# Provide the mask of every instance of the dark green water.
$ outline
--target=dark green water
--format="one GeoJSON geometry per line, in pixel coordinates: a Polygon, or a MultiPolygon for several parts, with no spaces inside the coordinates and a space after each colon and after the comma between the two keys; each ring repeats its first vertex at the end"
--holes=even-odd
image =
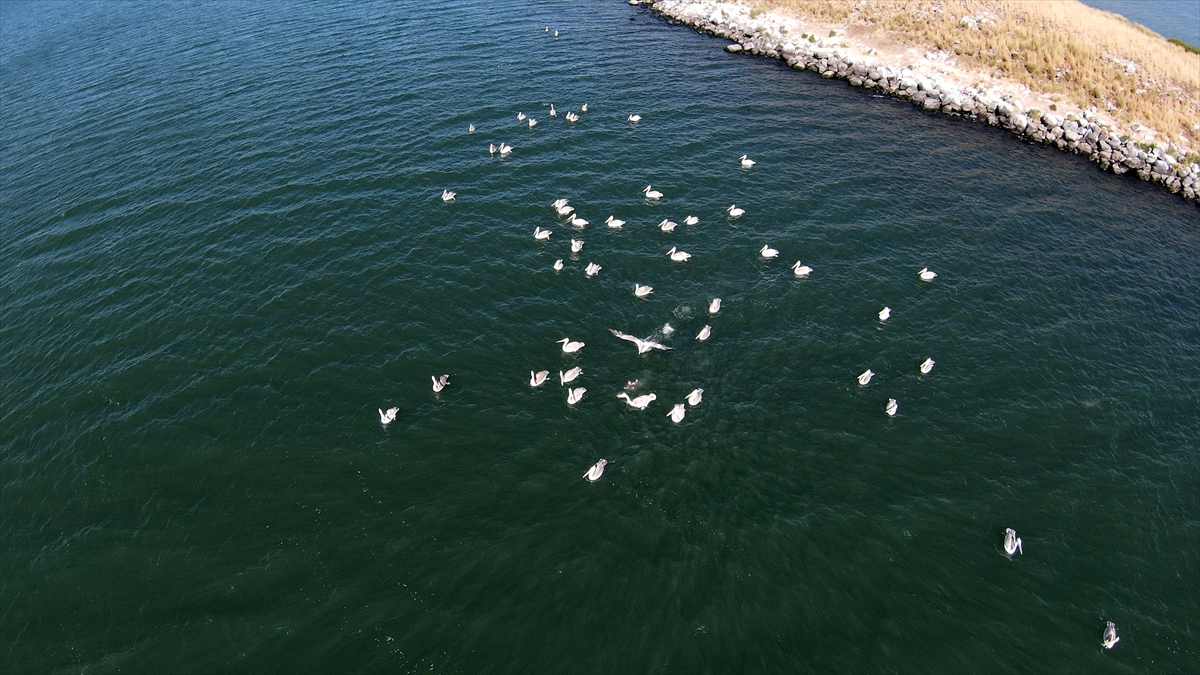
{"type": "Polygon", "coordinates": [[[1083,161],[768,62],[723,54],[718,43],[618,2],[498,2],[490,3],[202,4],[6,3],[0,7],[3,172],[0,219],[0,666],[6,672],[1196,672],[1200,653],[1200,210],[1150,185],[1102,174],[1083,161]],[[583,366],[584,401],[570,408],[556,380],[531,390],[528,371],[583,366]],[[639,356],[606,328],[650,336],[670,321],[674,351],[639,356]],[[659,397],[644,413],[630,410],[614,396],[633,377],[659,397]],[[591,224],[580,232],[562,224],[548,205],[565,196],[591,224]],[[706,395],[679,426],[664,417],[695,386],[706,395]],[[1000,544],[1006,526],[1022,535],[1025,554],[1009,560],[1000,544]],[[1105,620],[1116,621],[1123,639],[1110,653],[1099,647],[1105,620]],[[701,222],[665,235],[654,224],[691,214],[701,222]],[[567,336],[588,343],[579,356],[564,356],[554,341],[567,336]],[[598,484],[580,477],[601,456],[611,463],[598,484]],[[398,421],[383,429],[376,408],[400,405],[398,421]],[[451,387],[434,396],[428,378],[449,372],[451,387]],[[787,268],[799,258],[816,271],[797,281],[787,268]],[[516,146],[505,159],[488,156],[489,141],[516,146]],[[672,244],[695,256],[683,265],[664,257],[672,244]],[[667,194],[657,205],[640,196],[648,182],[667,194]],[[629,222],[620,232],[602,226],[609,213],[629,222]],[[632,297],[634,282],[655,286],[647,300],[632,297]],[[533,241],[535,225],[555,231],[548,244],[533,241]],[[571,236],[587,242],[577,260],[567,252],[571,236]],[[723,217],[730,202],[748,209],[738,221],[723,217]],[[756,254],[766,242],[782,252],[773,262],[756,254]],[[533,131],[515,119],[520,110],[541,120],[533,131]],[[878,374],[866,388],[853,378],[868,367],[878,374]],[[941,276],[923,284],[915,273],[927,265],[941,276]],[[561,114],[591,107],[573,127],[561,114]],[[691,339],[708,322],[712,339],[691,339]]]}

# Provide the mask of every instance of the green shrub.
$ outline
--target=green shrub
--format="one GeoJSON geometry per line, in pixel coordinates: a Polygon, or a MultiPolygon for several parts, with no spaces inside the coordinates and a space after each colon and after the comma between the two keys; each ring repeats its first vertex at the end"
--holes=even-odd
{"type": "Polygon", "coordinates": [[[1187,52],[1192,53],[1200,54],[1200,48],[1192,45],[1178,38],[1169,38],[1168,42],[1179,46],[1186,50],[1187,52]]]}

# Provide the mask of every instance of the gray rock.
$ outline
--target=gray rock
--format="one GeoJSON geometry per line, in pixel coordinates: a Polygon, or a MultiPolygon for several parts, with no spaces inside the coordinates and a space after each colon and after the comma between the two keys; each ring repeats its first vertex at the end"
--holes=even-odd
{"type": "MultiPolygon", "coordinates": [[[[1022,131],[1028,126],[1028,118],[1022,114],[1016,114],[1009,117],[1012,128],[1018,131],[1022,131]]],[[[1001,107],[997,105],[997,114],[1000,115],[1001,107]]],[[[1012,110],[1010,106],[1009,110],[1012,110]]]]}
{"type": "Polygon", "coordinates": [[[1145,166],[1145,162],[1139,157],[1135,156],[1127,156],[1123,162],[1128,168],[1135,169],[1139,169],[1145,166]]]}
{"type": "Polygon", "coordinates": [[[743,49],[742,45],[734,43],[735,44],[730,44],[725,47],[725,50],[730,53],[737,53],[742,51],[743,49]]]}
{"type": "Polygon", "coordinates": [[[1160,159],[1155,162],[1153,166],[1153,170],[1165,176],[1170,170],[1170,166],[1164,160],[1160,159]]]}
{"type": "Polygon", "coordinates": [[[853,86],[858,87],[863,85],[864,81],[862,78],[856,75],[853,75],[848,78],[848,82],[853,86]]]}
{"type": "Polygon", "coordinates": [[[930,96],[925,98],[922,104],[925,110],[932,110],[936,109],[940,107],[940,102],[938,98],[934,96],[930,96]]]}
{"type": "Polygon", "coordinates": [[[1064,128],[1063,135],[1068,141],[1073,142],[1078,141],[1081,137],[1077,131],[1069,128],[1064,128]]]}
{"type": "MultiPolygon", "coordinates": [[[[869,71],[867,67],[861,64],[855,64],[853,67],[854,73],[860,77],[867,76],[869,71]]],[[[878,79],[878,77],[874,77],[871,79],[878,79]]]]}

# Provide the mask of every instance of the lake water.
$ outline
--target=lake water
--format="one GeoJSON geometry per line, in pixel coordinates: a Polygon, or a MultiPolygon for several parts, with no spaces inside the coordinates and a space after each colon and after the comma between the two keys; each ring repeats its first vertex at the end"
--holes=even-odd
{"type": "Polygon", "coordinates": [[[1130,20],[1143,25],[1167,38],[1178,38],[1192,45],[1200,47],[1200,0],[1081,0],[1086,4],[1103,10],[1119,14],[1130,20]]]}
{"type": "Polygon", "coordinates": [[[1159,187],[1102,173],[1084,160],[767,61],[725,54],[716,41],[617,1],[489,3],[8,3],[0,14],[3,169],[0,228],[0,544],[0,659],[6,672],[1195,672],[1200,654],[1200,210],[1159,187]],[[658,338],[675,349],[640,356],[607,328],[658,338]],[[632,378],[658,399],[641,413],[615,398],[632,378]],[[579,365],[585,398],[569,407],[556,372],[579,365]],[[677,426],[665,414],[696,386],[705,397],[677,426]],[[574,230],[549,205],[566,197],[591,224],[574,230]],[[1009,559],[1000,545],[1007,526],[1022,536],[1025,554],[1009,559]],[[1107,619],[1121,630],[1116,650],[1099,646],[1107,619]],[[599,483],[580,478],[601,457],[610,461],[599,483]],[[577,356],[559,351],[563,336],[587,343],[577,356]],[[542,388],[528,386],[530,370],[556,373],[542,388]],[[384,429],[376,409],[395,405],[400,415],[384,429]],[[429,378],[445,372],[451,385],[435,396],[429,378]],[[674,245],[694,256],[680,265],[664,255],[674,245]],[[509,157],[489,156],[489,142],[515,146],[509,157]],[[798,259],[815,270],[798,280],[789,268],[798,259]],[[642,198],[647,183],[666,194],[657,204],[642,198]],[[602,225],[610,213],[629,222],[618,232],[602,225]],[[682,223],[669,235],[655,227],[664,217],[682,223]],[[632,296],[635,282],[655,287],[647,299],[632,296]]]}

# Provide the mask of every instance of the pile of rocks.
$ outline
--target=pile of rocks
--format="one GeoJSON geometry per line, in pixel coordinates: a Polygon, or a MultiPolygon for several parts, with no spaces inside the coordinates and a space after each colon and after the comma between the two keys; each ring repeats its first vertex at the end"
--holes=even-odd
{"type": "Polygon", "coordinates": [[[1008,97],[976,89],[933,80],[928,74],[880,63],[841,47],[830,46],[810,35],[788,35],[785,29],[762,22],[744,5],[710,0],[641,0],[663,16],[703,32],[733,40],[725,49],[733,53],[746,53],[784,60],[790,67],[818,72],[822,77],[845,79],[853,86],[875,89],[894,97],[912,101],[925,110],[967,116],[1066,151],[1085,155],[1105,169],[1120,175],[1134,170],[1140,178],[1156,182],[1192,201],[1200,202],[1200,163],[1185,160],[1183,153],[1173,146],[1161,147],[1147,143],[1138,144],[1110,123],[1100,119],[1095,108],[1061,116],[1031,108],[1019,112],[1008,97]]]}

